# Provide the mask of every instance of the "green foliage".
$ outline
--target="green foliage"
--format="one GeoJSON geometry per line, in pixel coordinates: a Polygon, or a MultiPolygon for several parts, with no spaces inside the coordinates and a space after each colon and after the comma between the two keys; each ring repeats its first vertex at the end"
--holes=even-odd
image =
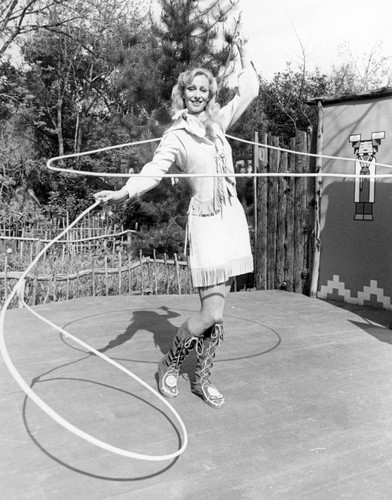
{"type": "Polygon", "coordinates": [[[184,255],[185,231],[173,220],[169,223],[164,223],[148,228],[143,228],[137,234],[133,241],[133,249],[135,258],[141,250],[144,256],[153,256],[156,251],[157,258],[162,258],[165,253],[170,256],[176,253],[181,258],[185,258],[184,255]]]}
{"type": "MultiPolygon", "coordinates": [[[[206,66],[221,80],[223,71],[231,72],[229,45],[233,34],[237,0],[161,0],[159,17],[149,16],[143,2],[129,2],[125,0],[98,0],[94,2],[79,0],[76,2],[55,2],[55,6],[46,3],[40,25],[57,29],[39,29],[37,24],[34,31],[20,40],[25,65],[17,69],[7,60],[0,64],[0,217],[13,219],[46,218],[67,213],[72,219],[93,202],[93,193],[101,189],[120,189],[126,178],[70,176],[47,171],[45,164],[49,157],[102,148],[160,136],[170,123],[168,112],[171,92],[179,73],[190,66],[206,66]]],[[[284,146],[298,129],[305,129],[316,124],[315,107],[307,105],[308,98],[358,90],[358,75],[353,64],[334,69],[331,75],[294,69],[289,65],[270,81],[260,80],[260,95],[230,131],[231,135],[253,140],[255,131],[279,136],[284,146]]],[[[173,187],[170,181],[162,181],[158,187],[123,207],[113,208],[113,219],[132,229],[138,224],[140,248],[147,253],[153,246],[160,252],[182,252],[189,191],[182,181],[173,187]]],[[[62,165],[68,168],[101,173],[139,171],[152,157],[157,144],[138,146],[111,150],[64,161],[62,165]]],[[[248,212],[252,211],[253,185],[252,179],[237,179],[238,193],[248,212]]],[[[252,145],[232,142],[234,157],[252,158],[252,145]]],[[[366,88],[376,83],[370,70],[378,61],[375,53],[368,59],[366,88]]],[[[223,106],[234,95],[235,89],[221,86],[218,100],[223,106]]]]}
{"type": "Polygon", "coordinates": [[[4,224],[7,228],[18,228],[23,226],[27,224],[40,224],[43,228],[47,222],[45,215],[39,210],[31,210],[31,208],[25,206],[21,208],[4,202],[0,201],[0,224],[4,224]]]}
{"type": "Polygon", "coordinates": [[[153,22],[152,27],[154,36],[161,41],[158,63],[158,70],[161,82],[161,94],[164,99],[169,100],[171,94],[171,90],[176,81],[178,74],[191,66],[201,66],[209,68],[216,76],[222,66],[224,66],[229,55],[229,46],[219,48],[219,35],[223,32],[228,16],[235,9],[235,2],[223,1],[196,2],[192,0],[161,0],[162,9],[160,18],[160,22],[153,22]]]}
{"type": "Polygon", "coordinates": [[[180,225],[184,227],[189,201],[189,188],[185,182],[179,182],[172,187],[170,179],[164,179],[158,186],[140,198],[133,199],[127,206],[124,215],[124,223],[126,228],[133,228],[136,223],[139,227],[146,226],[150,227],[157,224],[169,223],[174,217],[180,225]]]}
{"type": "Polygon", "coordinates": [[[93,194],[94,190],[89,185],[88,178],[70,175],[58,174],[55,186],[55,190],[50,191],[48,202],[46,206],[47,213],[51,217],[64,217],[68,213],[71,221],[79,214],[94,202],[93,194]]]}
{"type": "MultiPolygon", "coordinates": [[[[113,252],[111,248],[101,242],[92,250],[77,251],[68,245],[65,249],[61,244],[54,245],[37,263],[34,269],[37,280],[30,274],[25,281],[24,300],[31,305],[36,305],[49,302],[67,300],[80,297],[146,293],[163,294],[177,294],[180,286],[182,293],[190,293],[190,280],[188,266],[179,266],[178,274],[172,261],[167,265],[152,260],[148,266],[144,264],[128,272],[128,254],[124,252],[113,252]],[[121,263],[121,281],[118,271],[121,263]]],[[[15,242],[0,242],[0,268],[4,269],[6,264],[8,271],[23,272],[31,262],[32,249],[20,246],[15,242]]],[[[4,302],[5,297],[12,289],[17,280],[9,278],[6,287],[0,288],[0,305],[4,302]]],[[[17,307],[19,302],[15,298],[10,307],[17,307]]],[[[139,256],[138,250],[134,250],[135,256],[139,256]]],[[[169,253],[168,258],[173,260],[173,255],[169,253]]]]}
{"type": "Polygon", "coordinates": [[[325,95],[328,89],[328,81],[326,75],[321,74],[318,70],[312,73],[298,71],[294,71],[289,63],[284,71],[276,74],[271,82],[262,81],[260,95],[261,103],[268,125],[268,131],[273,135],[282,136],[283,142],[287,144],[289,138],[295,136],[297,130],[305,130],[310,126],[315,126],[317,118],[317,110],[313,107],[307,105],[308,99],[317,96],[325,95]]]}
{"type": "MultiPolygon", "coordinates": [[[[171,92],[179,74],[190,66],[203,66],[212,70],[216,76],[229,55],[229,45],[219,48],[218,35],[223,32],[228,15],[233,11],[236,3],[229,0],[215,0],[204,2],[196,2],[192,0],[161,0],[161,11],[159,20],[150,17],[150,30],[140,35],[139,43],[128,44],[127,51],[123,51],[120,69],[116,82],[123,99],[123,125],[131,131],[136,127],[153,129],[159,124],[167,125],[170,121],[167,111],[170,101],[171,92]]],[[[157,133],[163,131],[158,128],[157,133]]],[[[126,41],[122,45],[127,46],[126,41]]]]}

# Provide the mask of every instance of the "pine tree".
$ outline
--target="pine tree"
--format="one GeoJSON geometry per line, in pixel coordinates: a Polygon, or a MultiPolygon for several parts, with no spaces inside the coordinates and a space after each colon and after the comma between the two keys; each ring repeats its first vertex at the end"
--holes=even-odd
{"type": "Polygon", "coordinates": [[[210,69],[216,77],[231,57],[229,40],[232,35],[234,19],[231,23],[231,28],[227,26],[230,15],[234,13],[238,0],[209,0],[205,1],[185,0],[160,0],[161,8],[158,20],[150,13],[151,28],[136,48],[132,48],[120,71],[119,85],[123,88],[128,111],[134,118],[127,123],[131,126],[150,125],[154,122],[167,124],[169,120],[166,112],[168,108],[172,89],[180,73],[190,67],[202,66],[210,69]]]}

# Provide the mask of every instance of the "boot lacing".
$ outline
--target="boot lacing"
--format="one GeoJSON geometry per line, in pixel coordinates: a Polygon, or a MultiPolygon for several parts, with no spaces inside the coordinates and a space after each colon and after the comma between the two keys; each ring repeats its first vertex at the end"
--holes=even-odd
{"type": "Polygon", "coordinates": [[[199,356],[205,353],[205,360],[202,366],[200,371],[200,375],[201,385],[203,386],[206,382],[210,383],[209,378],[211,374],[211,370],[213,366],[213,361],[215,356],[215,352],[221,341],[223,341],[223,333],[224,333],[222,324],[216,324],[211,334],[210,341],[208,344],[207,350],[205,344],[201,338],[196,346],[197,352],[199,356]]]}

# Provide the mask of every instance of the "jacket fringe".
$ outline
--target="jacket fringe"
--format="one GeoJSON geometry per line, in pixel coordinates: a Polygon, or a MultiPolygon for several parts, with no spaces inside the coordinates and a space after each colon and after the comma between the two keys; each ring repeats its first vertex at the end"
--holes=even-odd
{"type": "Polygon", "coordinates": [[[188,215],[197,216],[209,216],[218,215],[221,211],[221,205],[217,210],[216,204],[214,198],[204,201],[200,201],[193,197],[192,196],[188,210],[188,215]]]}

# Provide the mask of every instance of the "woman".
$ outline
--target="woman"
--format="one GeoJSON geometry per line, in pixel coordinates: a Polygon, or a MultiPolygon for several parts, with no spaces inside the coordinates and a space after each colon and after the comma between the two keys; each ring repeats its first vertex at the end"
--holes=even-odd
{"type": "Polygon", "coordinates": [[[103,203],[116,204],[143,193],[156,186],[174,164],[182,173],[201,174],[220,173],[229,175],[218,177],[187,177],[192,193],[188,214],[187,236],[190,250],[189,263],[194,287],[198,289],[201,305],[199,312],[192,315],[181,325],[171,348],[158,365],[159,390],[165,397],[172,398],[178,395],[177,383],[180,365],[192,349],[196,346],[198,360],[194,379],[191,384],[192,391],[214,408],[220,408],[224,403],[224,396],[210,383],[210,374],[216,350],[223,335],[223,314],[226,296],[230,290],[232,277],[253,271],[253,259],[251,253],[247,223],[243,209],[236,195],[235,178],[229,176],[234,170],[230,146],[225,137],[225,132],[242,114],[258,93],[259,82],[252,65],[245,55],[244,42],[239,37],[235,40],[243,69],[238,76],[238,90],[234,98],[222,108],[216,103],[217,83],[210,71],[200,68],[181,73],[172,93],[173,124],[165,133],[152,161],[144,166],[141,173],[152,177],[132,177],[120,191],[101,191],[94,196],[103,203]]]}

